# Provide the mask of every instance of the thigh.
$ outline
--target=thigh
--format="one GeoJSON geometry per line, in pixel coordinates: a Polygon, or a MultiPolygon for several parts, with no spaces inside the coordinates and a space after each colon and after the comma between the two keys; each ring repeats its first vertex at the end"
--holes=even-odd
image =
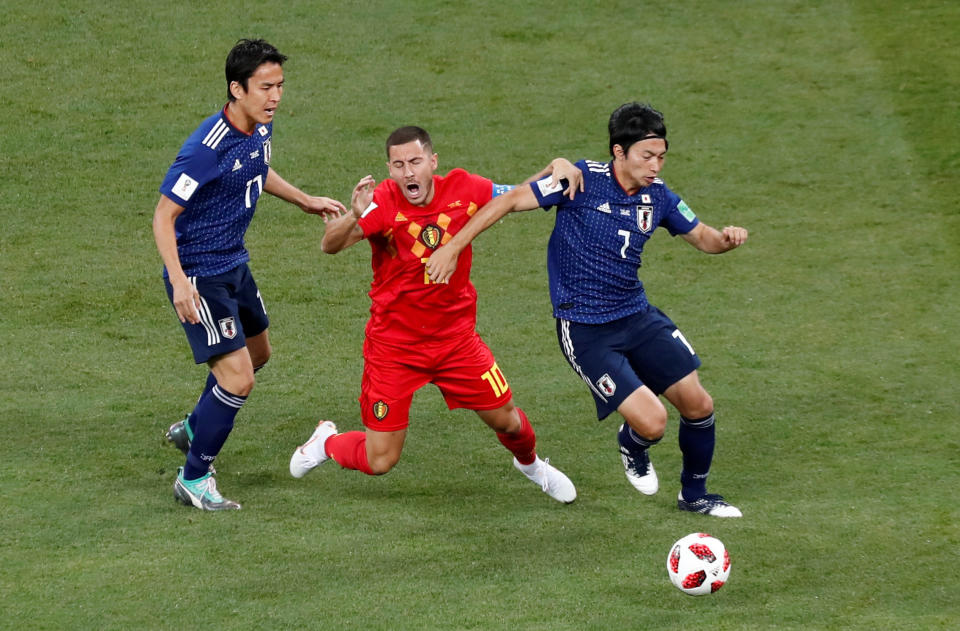
{"type": "Polygon", "coordinates": [[[269,323],[264,303],[259,289],[247,265],[243,264],[238,268],[237,283],[235,290],[238,317],[245,336],[249,339],[267,330],[269,323]]]}
{"type": "Polygon", "coordinates": [[[617,325],[589,325],[557,319],[557,334],[561,349],[570,366],[588,386],[594,399],[599,419],[603,419],[618,408],[628,396],[645,384],[636,373],[619,345],[620,334],[617,325]]]}
{"type": "MultiPolygon", "coordinates": [[[[182,323],[196,363],[204,363],[215,357],[227,354],[244,347],[246,343],[244,332],[239,325],[239,311],[234,289],[234,285],[228,274],[209,277],[190,277],[190,281],[196,288],[200,297],[200,322],[196,324],[186,322],[182,323]]],[[[173,295],[169,280],[164,278],[168,296],[172,305],[173,295]]]]}
{"type": "Polygon", "coordinates": [[[434,366],[431,380],[440,390],[449,409],[464,408],[474,410],[493,410],[503,407],[512,400],[512,392],[491,350],[477,333],[474,332],[462,339],[452,342],[438,358],[437,364],[434,366]]]}
{"type": "Polygon", "coordinates": [[[643,382],[657,395],[663,394],[668,388],[699,368],[701,362],[692,346],[669,317],[656,308],[652,308],[642,317],[631,319],[627,331],[624,350],[633,369],[643,382]]]}
{"type": "Polygon", "coordinates": [[[361,418],[364,426],[371,430],[381,432],[393,432],[405,429],[409,423],[409,410],[413,395],[420,388],[429,383],[430,377],[426,369],[411,361],[414,357],[404,349],[372,340],[368,337],[364,343],[364,366],[359,400],[361,405],[361,418]]]}

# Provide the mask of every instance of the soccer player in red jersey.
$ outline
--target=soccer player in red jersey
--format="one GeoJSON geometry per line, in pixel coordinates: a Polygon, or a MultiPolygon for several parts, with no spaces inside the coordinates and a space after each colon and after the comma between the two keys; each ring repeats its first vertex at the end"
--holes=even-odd
{"type": "MultiPolygon", "coordinates": [[[[447,242],[481,206],[509,188],[458,168],[443,176],[435,175],[439,163],[428,132],[418,127],[401,127],[392,133],[386,143],[390,178],[376,185],[373,176],[362,178],[353,191],[351,211],[328,223],[322,242],[323,252],[334,254],[367,238],[372,250],[371,316],[367,324],[360,400],[362,422],[367,430],[338,433],[332,421],[321,421],[307,442],[295,449],[290,462],[291,475],[300,478],[330,457],[343,467],[374,475],[386,474],[400,459],[409,423],[409,410],[414,392],[430,382],[438,386],[449,408],[473,409],[514,456],[514,466],[552,498],[568,504],[576,498],[576,489],[567,476],[536,454],[536,435],[525,413],[513,403],[512,392],[490,349],[476,332],[476,291],[469,278],[472,255],[469,246],[461,252],[458,269],[447,284],[434,284],[426,274],[425,263],[434,249],[447,242]]],[[[553,172],[553,164],[538,176],[553,172]]]]}

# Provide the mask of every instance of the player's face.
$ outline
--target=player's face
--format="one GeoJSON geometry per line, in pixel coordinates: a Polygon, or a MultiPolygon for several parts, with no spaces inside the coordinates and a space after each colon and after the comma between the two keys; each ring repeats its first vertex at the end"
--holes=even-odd
{"type": "Polygon", "coordinates": [[[436,153],[431,153],[429,147],[423,145],[418,139],[405,144],[390,146],[388,168],[391,179],[397,183],[409,203],[418,206],[425,206],[431,202],[434,194],[433,185],[433,176],[438,164],[436,153]]]}
{"type": "Polygon", "coordinates": [[[237,81],[231,84],[231,91],[236,100],[231,103],[232,122],[247,131],[252,131],[256,123],[265,124],[272,122],[283,92],[284,77],[282,67],[278,63],[268,62],[260,65],[248,80],[246,91],[237,81]]]}
{"type": "Polygon", "coordinates": [[[618,180],[628,193],[651,185],[662,169],[667,149],[665,140],[657,138],[652,138],[633,143],[625,153],[619,145],[614,145],[614,168],[618,180]]]}

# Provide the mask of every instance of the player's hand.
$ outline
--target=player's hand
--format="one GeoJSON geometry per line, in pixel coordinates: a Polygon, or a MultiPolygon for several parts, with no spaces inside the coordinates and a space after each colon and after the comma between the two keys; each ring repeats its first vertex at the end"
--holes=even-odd
{"type": "Polygon", "coordinates": [[[430,256],[426,263],[426,271],[432,283],[437,283],[444,284],[448,283],[453,274],[456,270],[458,257],[458,253],[454,248],[446,246],[441,246],[430,256]]]}
{"type": "Polygon", "coordinates": [[[742,245],[748,239],[748,231],[744,228],[736,226],[725,226],[721,232],[721,236],[723,243],[729,249],[727,250],[736,248],[742,245]]]}
{"type": "Polygon", "coordinates": [[[201,306],[199,293],[195,287],[185,278],[176,282],[171,281],[173,288],[173,303],[178,317],[181,323],[188,322],[191,324],[196,324],[200,322],[199,310],[201,306]]]}
{"type": "Polygon", "coordinates": [[[355,217],[359,218],[363,212],[367,209],[372,201],[376,182],[372,175],[367,175],[359,181],[352,192],[351,201],[351,208],[355,217]]]}
{"type": "Polygon", "coordinates": [[[346,211],[346,207],[342,203],[337,200],[325,197],[317,196],[309,196],[303,208],[304,212],[321,215],[324,222],[330,219],[336,218],[346,211]]]}
{"type": "Polygon", "coordinates": [[[584,192],[583,172],[573,164],[564,158],[558,158],[551,162],[552,172],[552,179],[551,184],[555,186],[559,185],[562,180],[568,181],[568,186],[563,192],[565,196],[572,200],[578,192],[584,192]]]}

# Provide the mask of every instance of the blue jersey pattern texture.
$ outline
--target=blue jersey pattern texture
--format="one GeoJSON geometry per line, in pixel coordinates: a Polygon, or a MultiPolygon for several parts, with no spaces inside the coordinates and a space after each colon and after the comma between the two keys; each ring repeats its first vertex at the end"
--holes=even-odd
{"type": "Polygon", "coordinates": [[[186,275],[206,277],[225,273],[250,259],[244,244],[244,236],[266,183],[271,152],[272,124],[255,126],[253,133],[247,134],[232,125],[225,112],[221,110],[204,121],[186,140],[160,186],[160,192],[186,209],[176,218],[175,228],[180,261],[186,275]]]}
{"type": "Polygon", "coordinates": [[[649,306],[642,283],[638,277],[643,247],[658,226],[664,226],[671,235],[686,234],[700,222],[686,204],[660,180],[629,195],[616,180],[612,164],[582,160],[575,164],[583,173],[585,190],[571,200],[564,195],[561,186],[550,187],[551,176],[529,184],[543,208],[556,207],[556,221],[548,246],[548,272],[554,316],[561,319],[588,324],[605,323],[648,310],[649,306]]]}

